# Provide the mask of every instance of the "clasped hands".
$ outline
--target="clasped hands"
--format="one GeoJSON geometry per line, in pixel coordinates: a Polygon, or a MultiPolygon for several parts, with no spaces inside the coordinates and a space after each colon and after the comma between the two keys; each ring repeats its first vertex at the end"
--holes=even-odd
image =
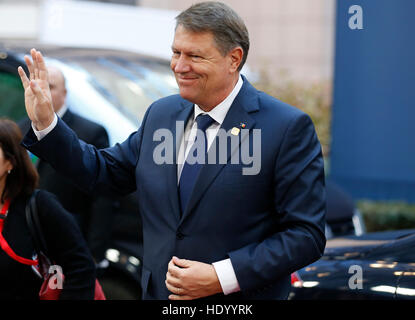
{"type": "Polygon", "coordinates": [[[169,297],[170,300],[190,300],[197,299],[213,295],[222,292],[222,289],[220,283],[213,265],[190,260],[180,259],[174,256],[169,263],[165,281],[167,289],[172,293],[169,297]]]}

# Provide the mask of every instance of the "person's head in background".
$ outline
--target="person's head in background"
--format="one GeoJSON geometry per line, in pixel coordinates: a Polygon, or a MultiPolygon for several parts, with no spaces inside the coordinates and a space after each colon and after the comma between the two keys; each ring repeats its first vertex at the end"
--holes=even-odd
{"type": "Polygon", "coordinates": [[[66,83],[65,78],[61,70],[55,66],[52,65],[47,67],[48,70],[49,84],[52,100],[53,107],[55,112],[58,112],[62,108],[65,103],[66,98],[67,94],[66,83]]]}
{"type": "Polygon", "coordinates": [[[0,118],[0,202],[4,203],[5,199],[13,200],[21,194],[30,195],[36,187],[38,182],[38,174],[30,159],[27,150],[23,148],[20,144],[22,137],[21,131],[15,122],[5,118],[0,118]]]}

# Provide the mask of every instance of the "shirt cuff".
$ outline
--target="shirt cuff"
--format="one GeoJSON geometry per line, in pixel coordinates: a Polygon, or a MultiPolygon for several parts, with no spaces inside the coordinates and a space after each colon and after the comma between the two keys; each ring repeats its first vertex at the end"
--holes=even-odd
{"type": "Polygon", "coordinates": [[[230,259],[226,259],[218,262],[213,263],[213,264],[224,294],[228,295],[232,293],[240,291],[240,287],[234,270],[230,259]]]}
{"type": "Polygon", "coordinates": [[[39,142],[42,139],[56,127],[58,120],[57,116],[58,115],[54,114],[54,118],[51,124],[46,128],[40,131],[37,131],[33,124],[33,121],[31,125],[34,132],[39,142]]]}

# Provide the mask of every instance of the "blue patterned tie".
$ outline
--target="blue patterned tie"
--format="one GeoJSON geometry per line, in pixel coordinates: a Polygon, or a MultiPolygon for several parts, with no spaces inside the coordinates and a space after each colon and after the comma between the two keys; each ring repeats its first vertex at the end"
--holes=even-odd
{"type": "MultiPolygon", "coordinates": [[[[194,164],[190,164],[186,161],[183,166],[179,184],[179,191],[182,213],[184,213],[192,192],[199,172],[203,164],[197,162],[194,164]]],[[[200,114],[196,119],[197,124],[197,128],[203,132],[203,136],[205,141],[205,146],[204,155],[201,156],[206,161],[207,145],[206,130],[216,121],[207,114],[200,114]]],[[[197,135],[195,141],[189,152],[187,159],[195,153],[198,149],[196,148],[197,142],[197,135]]],[[[197,159],[200,159],[199,154],[197,159]]]]}

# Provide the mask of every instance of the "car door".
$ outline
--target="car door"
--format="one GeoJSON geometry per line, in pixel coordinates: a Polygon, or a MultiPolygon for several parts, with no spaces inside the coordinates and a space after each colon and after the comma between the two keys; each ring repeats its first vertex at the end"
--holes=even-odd
{"type": "Polygon", "coordinates": [[[399,299],[415,299],[415,235],[413,230],[412,233],[404,234],[380,249],[374,262],[370,265],[372,269],[376,269],[382,272],[371,283],[371,290],[384,294],[388,292],[394,295],[394,298],[399,299]]]}
{"type": "Polygon", "coordinates": [[[396,295],[397,299],[415,299],[415,236],[412,236],[405,240],[404,244],[399,251],[400,269],[396,270],[395,273],[398,278],[397,284],[396,295]]]}

